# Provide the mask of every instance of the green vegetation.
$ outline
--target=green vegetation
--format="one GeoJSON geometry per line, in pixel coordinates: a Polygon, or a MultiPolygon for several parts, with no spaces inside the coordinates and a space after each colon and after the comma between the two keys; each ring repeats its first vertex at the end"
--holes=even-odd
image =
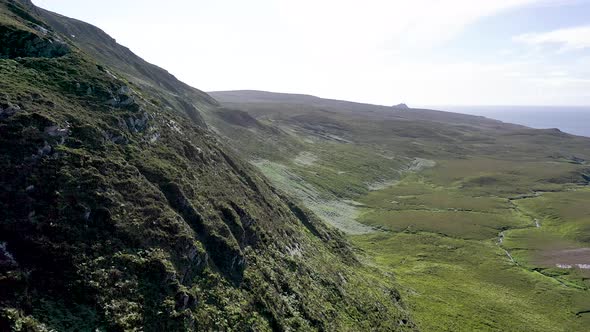
{"type": "Polygon", "coordinates": [[[175,80],[170,74],[141,60],[97,29],[77,21],[31,7],[28,1],[0,1],[0,38],[8,50],[0,61],[0,252],[0,331],[167,331],[202,330],[245,331],[303,331],[416,330],[400,297],[395,280],[382,271],[363,265],[341,233],[325,225],[317,217],[273,187],[253,167],[228,150],[204,124],[198,108],[216,107],[212,98],[175,80]],[[40,51],[36,48],[21,49],[23,39],[43,48],[47,39],[66,43],[65,54],[40,51]],[[77,29],[75,41],[68,38],[68,29],[77,29]],[[13,38],[18,30],[25,39],[13,38]]]}
{"type": "MultiPolygon", "coordinates": [[[[466,189],[433,187],[425,173],[437,174],[437,182],[442,179],[436,169],[425,171],[422,176],[410,176],[397,185],[369,195],[360,200],[366,203],[367,211],[360,220],[368,224],[381,225],[392,232],[354,237],[353,242],[368,251],[382,269],[394,273],[405,290],[403,294],[414,314],[419,327],[428,331],[448,330],[569,331],[582,331],[589,318],[575,314],[589,309],[588,288],[582,271],[558,269],[537,264],[531,257],[531,250],[555,250],[553,239],[560,238],[560,243],[564,243],[562,232],[552,228],[548,222],[542,222],[538,229],[530,212],[543,205],[526,209],[520,208],[526,202],[540,200],[554,202],[553,195],[563,195],[563,193],[547,193],[537,197],[513,201],[495,196],[477,196],[466,189]],[[503,250],[507,249],[515,262],[503,250]]],[[[560,206],[568,212],[577,207],[570,202],[560,206]]],[[[492,187],[503,192],[509,188],[492,187]]],[[[583,221],[577,220],[579,225],[584,225],[583,221]]],[[[579,243],[575,248],[584,248],[579,243]]],[[[475,192],[482,192],[481,186],[475,192]]],[[[572,227],[563,225],[566,230],[572,227]]]]}
{"type": "MultiPolygon", "coordinates": [[[[590,295],[587,271],[574,265],[589,261],[588,229],[590,223],[587,205],[589,191],[585,187],[590,175],[588,140],[549,130],[534,130],[478,117],[424,110],[401,110],[385,107],[319,99],[314,97],[246,91],[212,93],[224,106],[244,110],[259,121],[280,128],[286,135],[275,135],[275,142],[289,141],[289,146],[299,148],[286,154],[267,145],[260,148],[266,150],[264,163],[254,162],[274,184],[301,200],[303,204],[313,209],[315,202],[302,195],[299,187],[314,191],[314,197],[329,196],[332,204],[345,203],[354,208],[354,219],[344,226],[329,218],[322,218],[349,233],[350,240],[364,252],[363,262],[395,277],[401,288],[401,296],[406,302],[419,329],[425,331],[583,331],[590,322],[590,295]],[[347,227],[352,221],[372,227],[370,233],[356,234],[347,227]],[[313,162],[301,163],[301,156],[313,156],[313,162]],[[280,165],[280,172],[268,165],[280,165]],[[560,262],[573,268],[559,268],[560,262]]],[[[230,137],[235,150],[255,155],[256,149],[242,144],[234,125],[220,124],[218,130],[230,137]]],[[[256,138],[256,130],[249,133],[256,138]]]]}
{"type": "MultiPolygon", "coordinates": [[[[578,184],[585,182],[584,175],[587,170],[588,166],[573,163],[556,161],[552,158],[535,159],[521,158],[516,159],[478,158],[470,157],[466,159],[439,161],[440,167],[431,170],[426,174],[434,184],[449,187],[458,187],[474,196],[496,196],[509,197],[521,194],[529,194],[533,191],[547,191],[562,190],[569,187],[574,187],[578,184]]],[[[581,146],[581,151],[585,149],[581,146]]]]}
{"type": "MultiPolygon", "coordinates": [[[[542,273],[553,277],[571,287],[586,289],[590,288],[590,269],[584,268],[579,268],[578,264],[588,264],[590,257],[589,243],[590,211],[587,203],[590,198],[590,192],[586,187],[574,190],[547,193],[534,197],[514,201],[518,208],[536,220],[539,227],[520,229],[508,232],[505,245],[519,262],[542,273]]],[[[585,302],[590,306],[590,300],[585,302]]]]}
{"type": "Polygon", "coordinates": [[[395,274],[403,288],[402,297],[406,299],[420,329],[426,331],[583,331],[587,322],[577,317],[572,311],[579,308],[571,304],[576,296],[587,296],[588,293],[566,287],[537,273],[514,265],[492,241],[480,241],[457,239],[429,233],[413,233],[379,234],[354,238],[354,242],[366,250],[368,256],[373,256],[378,267],[395,274]]]}
{"type": "Polygon", "coordinates": [[[394,108],[301,96],[247,91],[213,93],[222,104],[202,92],[185,85],[161,68],[148,64],[93,26],[33,7],[31,1],[0,1],[0,236],[0,331],[152,330],[319,331],[475,331],[583,331],[590,322],[589,243],[590,139],[568,135],[555,130],[536,130],[478,117],[427,110],[394,108]]]}

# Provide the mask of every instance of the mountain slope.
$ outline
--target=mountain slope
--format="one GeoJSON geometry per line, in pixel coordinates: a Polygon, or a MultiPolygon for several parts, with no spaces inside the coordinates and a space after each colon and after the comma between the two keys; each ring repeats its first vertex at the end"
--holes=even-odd
{"type": "Polygon", "coordinates": [[[165,106],[182,111],[200,126],[205,126],[202,113],[218,106],[217,102],[207,94],[180,81],[165,70],[152,64],[146,62],[126,47],[119,44],[114,39],[98,28],[87,23],[39,8],[33,6],[29,4],[30,8],[47,22],[51,27],[64,36],[72,43],[102,63],[118,71],[127,79],[140,86],[152,95],[156,95],[165,102],[165,106]]]}
{"type": "Polygon", "coordinates": [[[197,109],[216,104],[210,97],[178,82],[164,72],[127,53],[109,39],[96,39],[101,33],[94,27],[34,8],[29,1],[4,1],[0,1],[0,169],[0,330],[29,331],[57,330],[62,331],[97,330],[121,331],[204,330],[274,331],[301,330],[415,330],[390,276],[361,264],[340,233],[326,226],[313,215],[270,185],[256,170],[229,151],[202,123],[197,109]],[[118,55],[117,62],[106,61],[118,55]]]}
{"type": "MultiPolygon", "coordinates": [[[[243,113],[251,118],[249,128],[265,128],[266,130],[249,130],[256,132],[249,135],[262,135],[268,132],[288,134],[276,136],[287,142],[295,140],[300,142],[302,138],[320,142],[352,143],[366,145],[406,156],[461,158],[468,154],[481,156],[500,155],[507,158],[532,158],[554,160],[561,158],[571,158],[577,154],[583,159],[588,160],[587,139],[563,133],[556,129],[538,130],[477,116],[424,109],[399,109],[391,107],[320,98],[311,96],[253,91],[224,91],[209,93],[221,102],[223,111],[232,114],[243,113]]],[[[245,126],[226,121],[214,123],[221,134],[232,140],[242,132],[238,129],[245,126]]],[[[247,152],[256,155],[255,148],[247,152]]],[[[258,143],[268,145],[262,138],[258,143]]]]}

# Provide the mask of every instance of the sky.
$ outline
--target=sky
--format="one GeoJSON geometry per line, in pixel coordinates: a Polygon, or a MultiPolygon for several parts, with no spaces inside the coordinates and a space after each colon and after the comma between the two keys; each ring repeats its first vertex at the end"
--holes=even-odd
{"type": "Polygon", "coordinates": [[[590,105],[590,0],[355,0],[111,0],[91,1],[69,0],[32,0],[36,5],[98,26],[143,58],[166,69],[183,81],[203,91],[240,90],[246,89],[308,94],[329,98],[388,105],[404,102],[413,105],[590,105]]]}

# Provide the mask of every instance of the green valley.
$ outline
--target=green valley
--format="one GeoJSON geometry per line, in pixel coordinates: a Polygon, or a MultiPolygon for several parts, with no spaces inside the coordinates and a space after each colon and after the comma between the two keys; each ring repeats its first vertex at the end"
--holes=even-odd
{"type": "MultiPolygon", "coordinates": [[[[272,147],[260,139],[261,150],[240,144],[241,128],[216,127],[218,131],[226,135],[237,151],[247,151],[253,162],[277,186],[298,198],[325,221],[346,232],[352,243],[360,248],[366,263],[395,276],[419,329],[427,331],[582,331],[590,321],[590,300],[588,271],[583,263],[588,261],[590,215],[587,210],[590,139],[568,135],[555,130],[536,130],[471,116],[417,109],[398,110],[385,107],[328,100],[307,96],[286,95],[249,91],[211,93],[226,107],[246,112],[265,126],[277,128],[272,147]],[[328,205],[333,208],[334,214],[324,213],[328,205]],[[290,146],[289,152],[274,146],[290,146]]],[[[250,128],[245,135],[256,138],[262,134],[250,128]]]]}
{"type": "Polygon", "coordinates": [[[146,63],[94,26],[34,7],[30,1],[0,1],[0,226],[0,331],[165,331],[210,330],[224,331],[415,330],[415,325],[402,300],[395,280],[380,270],[360,262],[349,242],[338,232],[324,224],[306,208],[274,188],[257,170],[235,154],[209,129],[203,119],[207,110],[216,110],[217,102],[202,92],[182,83],[162,69],[146,63]]]}
{"type": "Polygon", "coordinates": [[[0,0],[0,332],[66,331],[565,331],[586,331],[590,321],[590,138],[567,134],[558,129],[536,129],[477,116],[397,105],[393,107],[319,98],[314,96],[249,90],[205,92],[187,85],[165,70],[147,62],[95,26],[38,7],[28,0],[0,0]]]}

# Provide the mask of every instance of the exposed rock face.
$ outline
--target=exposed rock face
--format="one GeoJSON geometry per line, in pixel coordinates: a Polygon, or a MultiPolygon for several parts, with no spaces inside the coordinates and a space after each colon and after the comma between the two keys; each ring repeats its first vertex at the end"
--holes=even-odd
{"type": "Polygon", "coordinates": [[[139,106],[136,102],[135,97],[132,90],[127,86],[123,84],[115,93],[111,93],[111,98],[105,103],[111,106],[119,108],[128,108],[136,110],[139,110],[139,106]]]}
{"type": "Polygon", "coordinates": [[[406,110],[410,108],[404,103],[401,103],[393,106],[392,107],[392,108],[402,110],[406,110]]]}
{"type": "Polygon", "coordinates": [[[0,268],[4,267],[5,268],[15,267],[18,265],[13,256],[8,250],[5,242],[0,242],[0,268]]]}
{"type": "MultiPolygon", "coordinates": [[[[12,28],[8,26],[0,26],[0,58],[33,57],[45,57],[50,58],[59,57],[67,54],[70,50],[69,46],[65,43],[56,39],[45,37],[35,33],[12,28]]],[[[44,28],[38,27],[41,34],[48,32],[44,28]]]]}
{"type": "Polygon", "coordinates": [[[7,118],[15,114],[19,111],[20,111],[20,107],[18,105],[6,104],[0,104],[0,120],[7,118]]]}

